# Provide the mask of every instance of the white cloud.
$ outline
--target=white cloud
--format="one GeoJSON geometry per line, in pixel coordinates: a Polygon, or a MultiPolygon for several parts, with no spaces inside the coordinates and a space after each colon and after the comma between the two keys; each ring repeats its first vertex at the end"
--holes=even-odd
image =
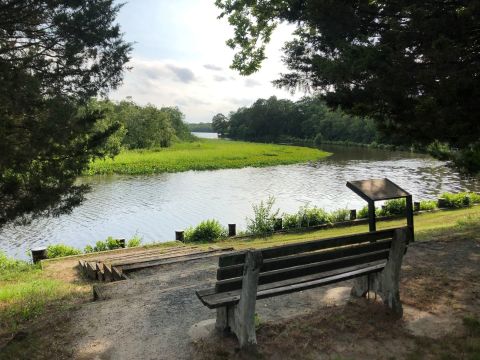
{"type": "MultiPolygon", "coordinates": [[[[267,49],[267,58],[259,72],[249,77],[243,77],[229,68],[234,52],[224,44],[233,31],[226,22],[217,19],[218,11],[211,1],[197,0],[178,0],[173,7],[170,2],[159,2],[151,1],[145,9],[149,16],[136,15],[144,22],[131,21],[129,16],[119,17],[122,28],[129,36],[130,41],[137,41],[130,65],[134,68],[126,74],[123,85],[110,95],[112,99],[121,100],[130,95],[139,105],[149,103],[159,106],[177,106],[185,113],[187,122],[199,122],[210,121],[213,116],[220,112],[227,114],[241,106],[248,106],[258,98],[266,98],[273,95],[283,98],[292,98],[291,93],[273,87],[271,81],[277,78],[279,73],[286,71],[281,62],[281,48],[285,40],[289,38],[292,28],[283,25],[275,32],[271,43],[267,49]],[[162,49],[154,48],[156,36],[162,41],[162,49]],[[139,31],[146,27],[151,28],[150,37],[139,31]],[[136,34],[141,39],[136,40],[136,34]]],[[[140,2],[129,2],[121,11],[141,13],[140,2]]]]}

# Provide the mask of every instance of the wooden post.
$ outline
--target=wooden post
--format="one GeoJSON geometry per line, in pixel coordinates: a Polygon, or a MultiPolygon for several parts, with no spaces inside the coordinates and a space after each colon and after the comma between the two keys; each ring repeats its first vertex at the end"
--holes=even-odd
{"type": "Polygon", "coordinates": [[[38,263],[40,260],[47,259],[47,248],[45,247],[38,247],[31,249],[31,251],[32,259],[33,263],[38,263]]]}
{"type": "Polygon", "coordinates": [[[374,201],[370,201],[368,202],[369,220],[369,231],[371,232],[376,231],[376,222],[375,205],[374,201]]]}
{"type": "Polygon", "coordinates": [[[121,248],[125,248],[126,240],[124,239],[118,239],[118,242],[121,248]]]}
{"type": "Polygon", "coordinates": [[[275,218],[274,223],[274,231],[282,230],[283,224],[282,218],[275,218]]]}
{"type": "Polygon", "coordinates": [[[406,197],[406,209],[407,225],[409,228],[411,233],[409,239],[414,242],[414,220],[412,196],[410,195],[406,197]]]}
{"type": "Polygon", "coordinates": [[[446,205],[446,199],[440,198],[438,200],[438,208],[444,208],[448,207],[446,205]]]}
{"type": "Polygon", "coordinates": [[[175,231],[175,240],[178,241],[184,242],[184,231],[175,231]]]}
{"type": "Polygon", "coordinates": [[[236,235],[236,224],[228,224],[228,235],[231,237],[236,235]]]}
{"type": "Polygon", "coordinates": [[[419,212],[420,210],[420,202],[415,202],[413,203],[414,209],[415,212],[419,212]]]}
{"type": "Polygon", "coordinates": [[[357,217],[357,213],[356,209],[352,209],[351,211],[350,209],[350,220],[355,220],[357,217]]]}
{"type": "Polygon", "coordinates": [[[240,348],[248,350],[254,349],[256,344],[255,321],[255,308],[259,273],[263,262],[261,251],[253,251],[249,250],[246,254],[242,282],[242,286],[239,303],[228,308],[228,324],[230,328],[236,335],[239,342],[240,348]]]}

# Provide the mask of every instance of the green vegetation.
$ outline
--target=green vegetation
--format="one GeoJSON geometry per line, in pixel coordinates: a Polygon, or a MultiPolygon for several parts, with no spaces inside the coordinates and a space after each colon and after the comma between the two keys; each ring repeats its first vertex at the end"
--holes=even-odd
{"type": "Polygon", "coordinates": [[[329,214],[325,210],[315,207],[309,207],[307,204],[299,209],[297,213],[293,214],[283,214],[282,219],[282,224],[284,229],[302,228],[303,227],[315,226],[324,224],[329,223],[331,219],[329,214]]]}
{"type": "Polygon", "coordinates": [[[475,193],[463,192],[461,193],[443,193],[440,197],[444,202],[444,206],[448,208],[458,208],[467,207],[472,204],[476,204],[480,203],[480,195],[475,193]]]}
{"type": "Polygon", "coordinates": [[[227,230],[216,220],[205,220],[195,227],[191,227],[185,230],[184,236],[185,238],[185,242],[213,242],[217,240],[225,239],[227,236],[227,230]]]}
{"type": "Polygon", "coordinates": [[[0,252],[0,336],[4,335],[9,332],[15,331],[19,324],[25,321],[33,319],[43,313],[48,305],[59,302],[73,296],[79,289],[74,286],[55,277],[50,277],[36,265],[31,264],[24,261],[15,260],[8,257],[4,254],[0,252]]]}
{"type": "Polygon", "coordinates": [[[158,108],[153,105],[140,106],[132,101],[122,101],[117,103],[107,100],[91,100],[89,105],[93,109],[100,111],[104,114],[104,118],[98,126],[106,128],[114,124],[118,124],[118,130],[110,136],[106,145],[109,151],[114,155],[118,154],[123,149],[145,149],[171,146],[172,142],[183,141],[190,141],[194,139],[184,121],[184,116],[176,107],[166,107],[158,108]]]}
{"type": "Polygon", "coordinates": [[[232,38],[226,44],[236,52],[231,66],[245,76],[258,70],[265,58],[265,49],[272,36],[272,32],[279,23],[287,23],[295,27],[294,36],[285,43],[283,61],[287,68],[273,84],[288,90],[307,88],[321,96],[331,109],[340,108],[350,114],[373,119],[382,133],[395,136],[394,143],[408,145],[415,143],[425,147],[436,140],[456,150],[452,160],[472,173],[480,170],[480,129],[478,125],[480,82],[478,62],[469,58],[469,54],[480,52],[476,31],[479,23],[478,3],[474,1],[465,2],[459,1],[448,2],[448,7],[441,1],[393,1],[381,0],[360,2],[352,1],[318,1],[314,2],[291,0],[262,2],[245,0],[219,0],[215,2],[234,29],[232,38]]]}
{"type": "Polygon", "coordinates": [[[386,136],[381,136],[372,120],[365,118],[347,115],[339,109],[331,110],[320,97],[306,97],[296,102],[284,99],[278,99],[274,96],[267,99],[259,99],[249,107],[243,107],[231,113],[228,119],[222,115],[222,119],[217,119],[218,129],[227,134],[231,138],[251,141],[293,143],[302,141],[316,146],[330,142],[342,142],[366,144],[392,143],[386,136]]]}
{"type": "Polygon", "coordinates": [[[246,221],[247,234],[252,235],[262,235],[270,233],[274,231],[275,225],[275,220],[279,213],[279,209],[273,210],[275,199],[272,195],[264,203],[263,199],[258,205],[254,204],[252,206],[254,214],[252,218],[247,218],[246,221]]]}
{"type": "Polygon", "coordinates": [[[74,255],[78,255],[82,253],[81,250],[75,248],[67,245],[61,244],[57,244],[53,245],[49,245],[47,248],[47,258],[51,259],[54,258],[69,256],[74,255]]]}
{"type": "Polygon", "coordinates": [[[142,238],[138,235],[137,234],[132,237],[132,238],[128,240],[127,245],[128,248],[136,247],[140,246],[142,242],[142,238]]]}
{"type": "Polygon", "coordinates": [[[220,140],[201,139],[193,142],[175,143],[169,148],[146,150],[125,151],[121,153],[114,159],[98,160],[92,163],[87,173],[88,175],[101,174],[148,174],[168,172],[178,172],[192,170],[209,170],[229,168],[240,168],[249,166],[258,167],[276,165],[282,165],[317,160],[329,155],[328,153],[315,149],[303,147],[268,144],[261,144],[220,140]]]}
{"type": "Polygon", "coordinates": [[[214,132],[213,128],[211,123],[187,123],[186,125],[191,132],[214,132]]]}

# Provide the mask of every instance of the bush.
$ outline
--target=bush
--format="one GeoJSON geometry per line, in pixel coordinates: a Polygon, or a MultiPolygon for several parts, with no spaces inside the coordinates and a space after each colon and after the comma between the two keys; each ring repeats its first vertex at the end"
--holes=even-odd
{"type": "Polygon", "coordinates": [[[437,208],[437,202],[433,200],[422,200],[424,201],[420,201],[420,210],[423,211],[428,211],[433,210],[437,208]]]}
{"type": "Polygon", "coordinates": [[[479,193],[475,193],[471,192],[472,193],[468,193],[468,195],[470,198],[472,204],[479,204],[480,202],[480,195],[479,193]]]}
{"type": "Polygon", "coordinates": [[[216,220],[209,220],[203,221],[198,225],[195,228],[191,227],[186,230],[184,235],[186,242],[212,242],[216,240],[226,238],[227,236],[227,230],[216,220]]]}
{"type": "Polygon", "coordinates": [[[3,273],[11,271],[27,271],[33,268],[35,266],[25,261],[17,260],[7,256],[6,254],[1,251],[0,252],[0,273],[3,273]]]}
{"type": "Polygon", "coordinates": [[[369,216],[368,205],[366,205],[357,212],[357,218],[360,219],[368,218],[369,216]]]}
{"type": "Polygon", "coordinates": [[[108,238],[103,241],[97,241],[94,247],[87,245],[84,250],[85,253],[99,252],[104,251],[110,250],[117,249],[122,247],[120,241],[117,239],[112,238],[114,237],[109,236],[108,238]]]}
{"type": "Polygon", "coordinates": [[[140,235],[135,234],[132,238],[128,240],[127,245],[128,248],[135,247],[141,246],[140,245],[142,241],[142,237],[138,236],[140,235]]]}
{"type": "Polygon", "coordinates": [[[61,244],[58,244],[54,245],[49,245],[47,248],[47,258],[51,259],[54,258],[69,256],[74,255],[78,255],[82,253],[81,250],[75,248],[67,245],[61,244]]]}
{"type": "Polygon", "coordinates": [[[402,199],[395,199],[386,201],[383,206],[379,213],[380,216],[389,216],[402,215],[406,213],[406,201],[403,197],[402,199]]]}
{"type": "Polygon", "coordinates": [[[346,209],[340,209],[333,211],[329,216],[330,222],[334,223],[337,222],[341,222],[350,220],[350,210],[346,209]]]}
{"type": "Polygon", "coordinates": [[[330,222],[330,217],[328,213],[324,210],[320,208],[314,207],[311,208],[307,205],[300,208],[297,213],[293,214],[283,214],[283,228],[286,229],[298,228],[316,226],[324,224],[330,222]]]}
{"type": "Polygon", "coordinates": [[[471,205],[471,198],[468,193],[464,192],[456,194],[450,193],[443,193],[440,198],[444,200],[445,203],[445,207],[450,208],[460,208],[467,207],[471,205]]]}
{"type": "Polygon", "coordinates": [[[246,219],[247,225],[247,233],[253,235],[263,235],[274,231],[275,219],[278,215],[279,211],[280,210],[272,211],[273,206],[275,202],[275,198],[271,195],[266,202],[261,201],[260,204],[251,206],[253,207],[254,217],[246,219]]]}
{"type": "Polygon", "coordinates": [[[301,227],[301,219],[298,218],[297,214],[283,214],[282,219],[282,227],[285,229],[290,229],[297,228],[301,227]]]}

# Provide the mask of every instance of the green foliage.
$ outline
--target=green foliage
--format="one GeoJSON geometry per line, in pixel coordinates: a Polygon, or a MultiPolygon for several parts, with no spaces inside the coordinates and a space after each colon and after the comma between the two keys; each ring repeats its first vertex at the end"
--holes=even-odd
{"type": "Polygon", "coordinates": [[[382,208],[380,209],[379,214],[381,216],[388,216],[405,215],[406,213],[406,200],[404,199],[393,199],[385,202],[382,208]]]}
{"type": "Polygon", "coordinates": [[[329,218],[330,222],[334,223],[337,222],[342,222],[350,220],[350,210],[348,209],[338,209],[329,214],[329,218]]]}
{"type": "Polygon", "coordinates": [[[188,129],[192,132],[210,132],[210,133],[214,132],[213,128],[212,127],[212,123],[206,123],[200,122],[202,123],[188,123],[187,125],[188,129]]]}
{"type": "Polygon", "coordinates": [[[383,134],[394,134],[396,143],[417,143],[427,145],[436,140],[459,150],[459,159],[463,160],[462,166],[471,171],[480,170],[480,128],[478,123],[480,88],[479,63],[470,56],[480,52],[476,31],[479,21],[478,3],[457,1],[445,3],[440,1],[333,1],[313,1],[279,0],[271,1],[217,0],[216,4],[221,10],[221,17],[227,17],[234,30],[234,35],[226,44],[236,51],[231,67],[246,75],[256,72],[265,58],[265,46],[270,40],[273,29],[280,23],[286,22],[296,27],[293,38],[285,44],[283,58],[287,69],[274,84],[287,89],[307,88],[321,94],[332,108],[340,107],[351,114],[370,117],[375,120],[383,134]]]}
{"type": "Polygon", "coordinates": [[[98,0],[89,2],[33,0],[2,2],[0,14],[0,42],[1,46],[0,69],[0,111],[1,115],[0,140],[0,226],[10,221],[28,222],[35,217],[69,212],[82,201],[88,188],[84,185],[76,185],[75,180],[94,158],[108,156],[109,152],[106,146],[109,136],[118,130],[118,126],[99,126],[103,114],[85,105],[90,98],[107,92],[121,83],[124,66],[128,62],[131,46],[123,40],[123,36],[115,21],[120,7],[109,0],[98,0]]]}
{"type": "Polygon", "coordinates": [[[226,134],[228,131],[228,125],[227,118],[222,114],[220,113],[215,115],[212,119],[212,129],[216,132],[222,135],[226,134]]]}
{"type": "Polygon", "coordinates": [[[127,245],[128,248],[136,247],[140,246],[141,243],[143,239],[139,235],[135,234],[132,238],[128,240],[127,245]]]}
{"type": "Polygon", "coordinates": [[[431,200],[422,200],[424,201],[420,201],[420,210],[423,211],[429,211],[437,209],[437,201],[431,200]]]}
{"type": "Polygon", "coordinates": [[[283,228],[286,229],[301,228],[322,225],[328,223],[332,221],[332,214],[330,214],[323,209],[316,207],[310,207],[307,203],[307,205],[300,207],[296,214],[283,214],[283,228]]]}
{"type": "Polygon", "coordinates": [[[161,149],[124,151],[114,159],[99,160],[92,163],[88,172],[89,175],[100,174],[148,174],[168,172],[176,172],[192,170],[209,170],[229,168],[240,168],[248,166],[259,167],[275,165],[282,165],[317,160],[330,154],[313,148],[267,144],[249,143],[233,141],[200,139],[197,141],[176,143],[169,148],[161,149]]]}
{"type": "Polygon", "coordinates": [[[264,235],[270,233],[274,231],[275,220],[278,216],[280,210],[278,209],[274,211],[273,208],[275,202],[275,198],[271,195],[264,203],[263,199],[258,205],[254,204],[252,206],[254,214],[253,218],[247,218],[246,220],[247,224],[246,229],[247,233],[251,235],[264,235]]]}
{"type": "Polygon", "coordinates": [[[184,236],[186,242],[213,242],[217,240],[223,239],[227,237],[227,230],[215,219],[203,221],[195,227],[191,227],[185,230],[184,236]]]}
{"type": "Polygon", "coordinates": [[[366,205],[360,209],[357,213],[357,218],[360,219],[368,218],[369,216],[369,210],[368,205],[366,205]]]}
{"type": "Polygon", "coordinates": [[[106,238],[108,239],[97,241],[94,247],[90,246],[92,245],[87,245],[84,250],[85,253],[99,252],[104,251],[117,249],[122,247],[119,240],[110,236],[106,238]]]}
{"type": "Polygon", "coordinates": [[[469,334],[469,336],[480,336],[480,322],[477,317],[469,316],[463,318],[463,323],[469,334]]]}
{"type": "Polygon", "coordinates": [[[471,198],[468,193],[463,192],[461,193],[456,193],[458,194],[450,193],[444,193],[439,197],[445,200],[445,206],[448,208],[458,208],[467,207],[471,205],[472,203],[471,198]]]}
{"type": "Polygon", "coordinates": [[[284,142],[289,139],[298,139],[308,140],[317,146],[326,141],[348,141],[354,143],[363,143],[368,144],[380,139],[375,126],[371,120],[347,115],[340,110],[329,110],[324,101],[317,97],[306,97],[296,102],[271,97],[267,99],[259,99],[251,106],[241,108],[231,114],[228,122],[229,132],[229,138],[258,141],[267,141],[284,142]]]}
{"type": "Polygon", "coordinates": [[[82,253],[81,250],[75,248],[67,245],[59,244],[55,244],[57,245],[49,245],[47,248],[47,258],[51,259],[61,257],[74,255],[78,255],[82,253]]]}
{"type": "MultiPolygon", "coordinates": [[[[36,268],[35,266],[31,264],[24,261],[18,260],[12,258],[7,256],[6,254],[1,251],[0,252],[0,275],[3,274],[4,275],[9,272],[14,271],[19,272],[31,270],[31,269],[36,268]]],[[[0,280],[1,280],[1,276],[0,276],[0,280]]]]}

